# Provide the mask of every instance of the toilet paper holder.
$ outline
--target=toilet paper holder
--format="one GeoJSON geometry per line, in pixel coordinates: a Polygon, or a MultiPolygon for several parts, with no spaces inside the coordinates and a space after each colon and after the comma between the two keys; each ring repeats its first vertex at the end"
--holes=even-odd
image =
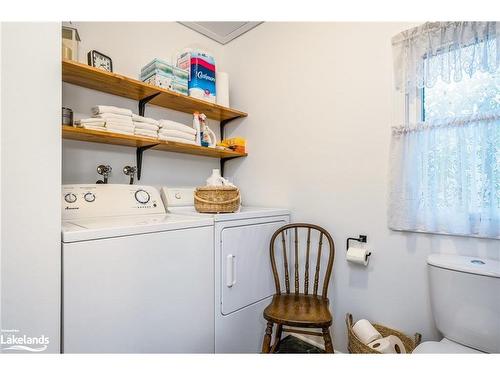
{"type": "MultiPolygon", "coordinates": [[[[354,237],[347,238],[346,245],[346,252],[349,248],[349,241],[352,240],[357,241],[362,243],[366,243],[367,241],[367,236],[365,235],[359,235],[359,238],[352,238],[354,237]]],[[[366,255],[367,257],[371,255],[371,252],[370,252],[366,255]]]]}

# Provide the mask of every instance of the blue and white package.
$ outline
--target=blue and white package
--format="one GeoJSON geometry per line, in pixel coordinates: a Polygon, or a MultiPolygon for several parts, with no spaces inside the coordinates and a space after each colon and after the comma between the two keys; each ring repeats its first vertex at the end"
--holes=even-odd
{"type": "Polygon", "coordinates": [[[207,53],[199,51],[188,51],[180,55],[177,61],[177,67],[189,71],[189,81],[188,86],[189,92],[189,96],[215,103],[216,101],[216,81],[215,74],[216,70],[215,63],[215,59],[207,53]]]}

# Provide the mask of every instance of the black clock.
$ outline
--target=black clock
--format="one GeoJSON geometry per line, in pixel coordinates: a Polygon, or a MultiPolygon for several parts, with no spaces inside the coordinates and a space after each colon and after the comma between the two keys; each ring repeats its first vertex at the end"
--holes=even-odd
{"type": "Polygon", "coordinates": [[[88,65],[105,70],[106,71],[111,72],[113,71],[111,58],[95,50],[92,50],[88,52],[88,65]]]}

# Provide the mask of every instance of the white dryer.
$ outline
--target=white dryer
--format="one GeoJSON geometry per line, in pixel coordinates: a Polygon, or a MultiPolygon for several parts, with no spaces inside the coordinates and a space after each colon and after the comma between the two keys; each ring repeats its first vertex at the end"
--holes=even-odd
{"type": "Polygon", "coordinates": [[[62,335],[63,352],[72,353],[214,353],[214,286],[213,219],[200,217],[191,217],[166,213],[158,191],[153,187],[129,185],[65,185],[62,189],[62,278],[63,282],[62,335]]]}
{"type": "Polygon", "coordinates": [[[211,214],[197,213],[194,207],[194,188],[169,188],[165,187],[161,189],[162,198],[169,213],[206,218],[210,218],[213,222],[215,262],[215,353],[260,353],[265,327],[263,311],[270,301],[275,289],[270,262],[269,245],[272,234],[280,227],[289,223],[291,214],[288,209],[276,208],[242,207],[239,212],[224,214],[211,214]]]}

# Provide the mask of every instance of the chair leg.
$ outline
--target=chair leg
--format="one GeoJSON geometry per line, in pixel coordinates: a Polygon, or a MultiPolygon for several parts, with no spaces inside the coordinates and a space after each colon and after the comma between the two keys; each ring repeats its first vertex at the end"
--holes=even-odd
{"type": "Polygon", "coordinates": [[[262,349],[262,353],[269,353],[270,351],[271,341],[272,335],[273,323],[271,322],[267,322],[266,330],[265,331],[265,335],[263,340],[262,349]]]}
{"type": "Polygon", "coordinates": [[[275,352],[278,346],[281,339],[283,328],[282,324],[278,324],[277,327],[275,334],[274,342],[271,348],[271,351],[269,352],[273,353],[275,352]]]}
{"type": "Polygon", "coordinates": [[[329,327],[327,327],[322,329],[323,336],[325,344],[325,349],[326,353],[334,353],[334,351],[331,338],[329,327]]]}

